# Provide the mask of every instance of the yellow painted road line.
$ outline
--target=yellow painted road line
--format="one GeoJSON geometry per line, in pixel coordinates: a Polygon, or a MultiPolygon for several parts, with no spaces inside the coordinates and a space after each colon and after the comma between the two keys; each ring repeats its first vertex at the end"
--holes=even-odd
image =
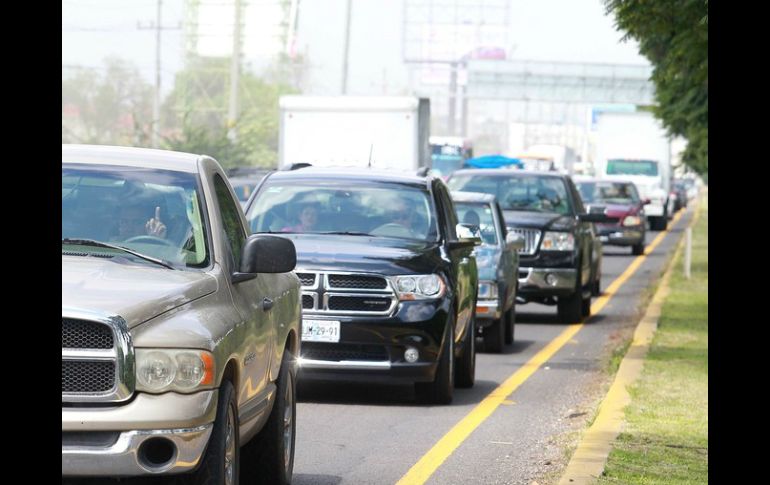
{"type": "MultiPolygon", "coordinates": [[[[437,469],[472,432],[482,423],[523,383],[544,363],[566,344],[585,325],[582,323],[570,325],[488,395],[472,410],[448,432],[398,481],[396,485],[423,485],[437,469]]],[[[639,255],[591,306],[592,313],[597,313],[605,306],[620,287],[636,270],[647,255],[655,249],[668,231],[662,231],[647,248],[644,255],[639,255]]],[[[670,227],[676,224],[684,211],[680,211],[671,222],[670,227]]]]}

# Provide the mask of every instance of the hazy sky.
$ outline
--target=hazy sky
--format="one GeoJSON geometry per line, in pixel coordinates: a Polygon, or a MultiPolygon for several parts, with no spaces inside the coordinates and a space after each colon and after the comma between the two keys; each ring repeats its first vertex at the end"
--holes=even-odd
{"type": "MultiPolygon", "coordinates": [[[[602,0],[509,0],[508,45],[504,47],[511,59],[648,64],[637,52],[637,43],[620,43],[621,33],[614,30],[614,20],[605,14],[602,0]]],[[[156,0],[62,0],[62,64],[100,67],[107,56],[116,56],[132,61],[148,81],[153,82],[155,70],[155,30],[138,30],[138,23],[148,26],[156,17],[156,0]]],[[[401,94],[409,87],[409,73],[403,62],[403,0],[352,0],[351,38],[348,86],[349,94],[401,94]]],[[[307,82],[315,94],[340,94],[346,0],[301,0],[297,48],[308,60],[307,82]]],[[[277,46],[275,29],[269,29],[276,16],[276,0],[247,0],[244,54],[247,62],[258,66],[268,61],[268,53],[277,46]]],[[[220,6],[205,8],[205,36],[201,37],[201,50],[226,53],[231,41],[225,25],[232,22],[230,0],[201,0],[201,4],[216,3],[220,6]]],[[[182,30],[163,30],[162,47],[163,92],[168,92],[173,82],[173,74],[182,67],[184,49],[182,30]]],[[[178,28],[183,18],[183,0],[163,0],[163,26],[178,28]]]]}

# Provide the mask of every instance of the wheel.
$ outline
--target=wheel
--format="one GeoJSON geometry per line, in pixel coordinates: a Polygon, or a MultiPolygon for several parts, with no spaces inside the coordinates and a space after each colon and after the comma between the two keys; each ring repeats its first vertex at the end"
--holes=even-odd
{"type": "Polygon", "coordinates": [[[452,393],[454,385],[454,324],[455,318],[452,310],[450,310],[450,316],[447,321],[447,328],[443,343],[436,373],[433,382],[419,382],[415,383],[415,390],[418,401],[425,403],[436,404],[449,404],[452,400],[452,393]]]}
{"type": "Polygon", "coordinates": [[[140,235],[125,240],[124,243],[143,243],[160,245],[171,246],[175,246],[172,242],[167,240],[163,238],[158,237],[149,235],[140,235]]]}
{"type": "Polygon", "coordinates": [[[591,292],[592,296],[600,296],[601,294],[601,276],[599,275],[592,281],[591,292]]]}
{"type": "Polygon", "coordinates": [[[590,295],[586,298],[582,298],[581,301],[581,315],[582,317],[586,317],[590,316],[591,312],[591,297],[590,295]]]}
{"type": "Polygon", "coordinates": [[[464,337],[463,354],[456,362],[455,377],[455,386],[462,388],[469,388],[473,386],[475,381],[475,363],[476,359],[475,336],[476,331],[475,326],[475,310],[464,337]]]}
{"type": "Polygon", "coordinates": [[[276,397],[268,420],[261,431],[242,449],[243,458],[242,463],[244,480],[250,484],[265,484],[288,485],[292,480],[296,430],[295,422],[296,410],[296,374],[293,368],[294,356],[286,349],[276,385],[276,397]]]}
{"type": "Polygon", "coordinates": [[[580,322],[582,315],[582,296],[579,290],[567,297],[559,297],[557,301],[557,311],[559,320],[565,323],[576,323],[580,322]]]}
{"type": "Polygon", "coordinates": [[[483,333],[484,349],[487,352],[498,353],[502,352],[503,345],[505,340],[505,335],[506,331],[505,326],[505,314],[500,319],[496,320],[489,326],[485,328],[483,333]]]}
{"type": "Polygon", "coordinates": [[[515,305],[515,301],[511,306],[511,307],[506,313],[505,340],[505,344],[510,345],[514,344],[515,330],[515,322],[516,318],[515,305]]]}
{"type": "Polygon", "coordinates": [[[210,439],[205,454],[199,467],[193,474],[187,477],[187,483],[191,485],[237,485],[239,481],[239,428],[237,407],[233,385],[228,381],[224,381],[219,389],[216,418],[210,439]]]}
{"type": "Polygon", "coordinates": [[[632,246],[632,255],[636,255],[636,256],[644,254],[645,246],[644,242],[643,241],[639,243],[632,246]]]}

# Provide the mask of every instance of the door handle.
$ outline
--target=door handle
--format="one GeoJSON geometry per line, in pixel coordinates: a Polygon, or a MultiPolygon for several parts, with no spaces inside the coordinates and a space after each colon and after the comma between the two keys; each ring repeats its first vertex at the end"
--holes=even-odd
{"type": "Polygon", "coordinates": [[[264,311],[267,311],[271,309],[274,303],[270,298],[265,297],[263,300],[262,305],[264,311]]]}

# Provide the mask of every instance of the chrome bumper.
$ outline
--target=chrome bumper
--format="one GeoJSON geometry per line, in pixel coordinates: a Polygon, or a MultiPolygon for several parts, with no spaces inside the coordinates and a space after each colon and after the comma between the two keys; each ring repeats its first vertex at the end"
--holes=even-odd
{"type": "Polygon", "coordinates": [[[62,446],[62,476],[108,476],[113,477],[180,473],[190,471],[197,466],[205,449],[213,428],[213,423],[196,428],[184,429],[130,431],[121,432],[115,443],[109,446],[62,446]],[[139,449],[143,442],[151,438],[165,438],[173,443],[175,450],[172,458],[166,463],[155,467],[140,457],[139,449]]]}
{"type": "Polygon", "coordinates": [[[495,298],[495,300],[481,300],[477,301],[476,308],[476,317],[480,319],[491,319],[496,320],[501,318],[501,313],[498,306],[498,302],[495,298]]]}
{"type": "Polygon", "coordinates": [[[530,287],[534,287],[544,289],[574,289],[576,285],[576,269],[544,268],[520,268],[520,275],[526,271],[526,276],[518,278],[519,288],[530,287]],[[550,274],[554,276],[552,285],[546,282],[546,276],[550,274]]]}

